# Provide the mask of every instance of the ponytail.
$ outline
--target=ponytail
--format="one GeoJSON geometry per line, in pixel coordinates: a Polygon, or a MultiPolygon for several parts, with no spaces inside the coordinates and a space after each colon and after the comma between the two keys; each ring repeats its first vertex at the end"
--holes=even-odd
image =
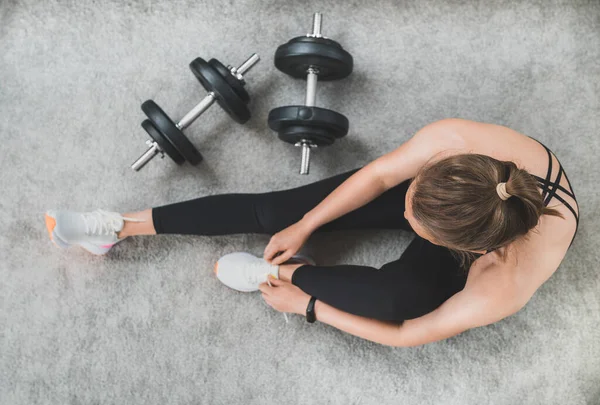
{"type": "Polygon", "coordinates": [[[543,198],[535,178],[525,170],[518,168],[515,163],[508,161],[500,161],[485,155],[475,154],[461,154],[451,156],[423,167],[414,180],[415,188],[412,198],[412,208],[414,217],[434,239],[453,251],[460,259],[463,267],[469,266],[476,256],[468,251],[491,251],[507,245],[524,235],[537,225],[542,215],[565,217],[555,209],[544,207],[543,198]]]}

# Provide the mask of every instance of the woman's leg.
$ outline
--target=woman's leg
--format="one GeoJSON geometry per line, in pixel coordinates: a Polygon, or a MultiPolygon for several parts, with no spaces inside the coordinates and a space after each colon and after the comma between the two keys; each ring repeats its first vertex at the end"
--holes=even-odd
{"type": "Polygon", "coordinates": [[[307,293],[326,303],[346,312],[375,319],[391,321],[400,321],[416,318],[432,311],[457,292],[464,288],[467,276],[448,249],[431,243],[417,235],[398,260],[386,264],[380,269],[364,266],[345,265],[328,267],[320,266],[288,266],[279,270],[280,277],[285,280],[289,280],[307,293]]]}
{"type": "MultiPolygon", "coordinates": [[[[382,320],[400,321],[421,316],[435,309],[451,296],[462,289],[466,281],[466,274],[462,273],[457,262],[448,249],[433,244],[417,236],[398,260],[385,265],[380,269],[367,266],[345,265],[334,266],[286,265],[280,266],[279,275],[283,280],[287,280],[324,302],[349,313],[382,320]]],[[[239,233],[256,233],[273,234],[298,221],[338,186],[357,170],[294,189],[260,194],[230,194],[205,197],[126,215],[133,218],[145,219],[145,223],[127,223],[122,232],[124,236],[139,234],[169,233],[207,235],[219,235],[239,233]]],[[[405,198],[408,182],[404,182],[362,207],[321,227],[318,231],[369,229],[402,229],[412,231],[403,214],[405,198]]]]}
{"type": "Polygon", "coordinates": [[[156,235],[156,232],[152,218],[152,209],[147,209],[139,212],[129,213],[123,214],[123,217],[137,219],[141,222],[125,221],[122,229],[118,234],[119,239],[131,236],[152,235],[156,235]]]}
{"type": "MultiPolygon", "coordinates": [[[[318,204],[350,176],[355,173],[358,169],[304,186],[288,190],[256,194],[229,194],[209,196],[134,213],[123,214],[127,217],[142,219],[146,222],[126,222],[120,234],[122,236],[161,234],[218,235],[245,233],[274,234],[300,220],[304,215],[318,204]]],[[[404,182],[362,207],[321,227],[318,231],[373,229],[403,229],[413,231],[404,217],[404,203],[408,182],[404,182]]]]}

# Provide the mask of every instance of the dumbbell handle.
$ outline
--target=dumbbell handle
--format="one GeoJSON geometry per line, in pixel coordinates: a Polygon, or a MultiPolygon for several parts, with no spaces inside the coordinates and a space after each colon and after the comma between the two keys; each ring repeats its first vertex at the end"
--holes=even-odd
{"type": "Polygon", "coordinates": [[[310,161],[310,157],[311,149],[318,147],[310,141],[304,139],[294,145],[297,147],[301,147],[302,156],[300,174],[305,175],[309,175],[310,161]]]}
{"type": "Polygon", "coordinates": [[[236,69],[238,74],[242,75],[244,74],[254,66],[260,59],[260,57],[255,53],[254,53],[241,65],[236,69]]]}
{"type": "Polygon", "coordinates": [[[181,130],[182,130],[188,127],[213,104],[216,99],[213,92],[209,92],[209,94],[203,99],[191,110],[175,125],[181,130]]]}
{"type": "MultiPolygon", "coordinates": [[[[316,106],[316,90],[318,75],[318,71],[314,66],[310,66],[307,71],[307,84],[305,104],[307,106],[316,106]]],[[[321,37],[322,19],[322,15],[319,11],[313,14],[313,27],[312,34],[308,35],[317,38],[321,37]]]]}
{"type": "MultiPolygon", "coordinates": [[[[308,70],[307,75],[307,85],[305,103],[306,107],[312,107],[316,105],[316,92],[318,77],[318,71],[311,66],[308,70]]],[[[300,174],[305,175],[309,174],[310,158],[310,152],[311,148],[316,146],[313,143],[303,138],[300,142],[295,145],[302,147],[302,156],[300,174]]]]}
{"type": "MultiPolygon", "coordinates": [[[[316,97],[318,77],[318,69],[312,66],[310,66],[307,71],[307,81],[305,103],[306,107],[312,107],[316,105],[316,97]]],[[[316,147],[313,143],[308,140],[304,139],[295,145],[301,148],[302,157],[301,162],[300,174],[305,175],[309,174],[311,148],[316,147]]],[[[322,14],[318,12],[313,15],[313,26],[312,33],[308,36],[320,38],[321,36],[322,20],[322,14]]]]}
{"type": "MultiPolygon", "coordinates": [[[[181,130],[182,130],[188,127],[213,104],[216,99],[214,93],[212,91],[203,99],[175,125],[181,130]]],[[[148,163],[152,159],[159,154],[163,155],[164,151],[160,147],[155,141],[149,141],[148,143],[149,147],[146,152],[131,165],[132,170],[138,171],[148,163]]],[[[243,79],[242,75],[251,69],[261,58],[255,53],[237,68],[233,68],[232,74],[234,74],[239,80],[243,79]]]]}
{"type": "Polygon", "coordinates": [[[131,168],[136,171],[140,170],[152,159],[158,154],[163,152],[159,145],[154,141],[148,141],[146,142],[149,147],[147,151],[131,165],[131,168]]]}
{"type": "Polygon", "coordinates": [[[302,157],[300,174],[309,174],[310,160],[310,153],[311,149],[310,146],[305,143],[302,143],[302,157]]]}
{"type": "Polygon", "coordinates": [[[318,75],[318,70],[310,66],[307,72],[307,82],[305,102],[305,106],[311,107],[316,105],[316,98],[318,75]]]}
{"type": "Polygon", "coordinates": [[[313,16],[313,20],[312,33],[307,35],[310,36],[320,38],[322,37],[321,33],[322,25],[322,14],[319,12],[315,12],[313,16]]]}

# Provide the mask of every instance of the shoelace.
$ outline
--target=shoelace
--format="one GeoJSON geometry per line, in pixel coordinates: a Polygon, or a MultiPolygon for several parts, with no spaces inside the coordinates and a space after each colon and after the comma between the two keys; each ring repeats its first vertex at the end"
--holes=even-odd
{"type": "Polygon", "coordinates": [[[83,217],[85,228],[85,233],[88,235],[110,235],[115,233],[117,228],[121,225],[121,220],[125,220],[133,222],[145,222],[142,220],[131,218],[127,218],[115,213],[109,212],[99,209],[98,209],[90,213],[84,213],[83,217]]]}
{"type": "MultiPolygon", "coordinates": [[[[248,280],[253,284],[264,282],[265,278],[269,286],[273,287],[270,281],[269,272],[263,273],[254,273],[252,271],[248,277],[248,280]]],[[[289,324],[289,320],[286,313],[284,311],[283,314],[287,325],[288,322],[289,324]]],[[[267,305],[268,307],[268,305],[265,301],[265,305],[267,305]]]]}
{"type": "MultiPolygon", "coordinates": [[[[255,283],[263,280],[261,279],[266,276],[266,278],[268,285],[272,287],[272,283],[271,285],[270,280],[269,274],[271,273],[267,273],[256,275],[256,273],[255,272],[252,276],[254,284],[255,283]]],[[[304,259],[303,262],[307,264],[315,264],[311,261],[313,260],[308,260],[303,258],[299,256],[298,258],[304,259]]],[[[289,324],[289,320],[286,313],[284,311],[283,314],[287,325],[288,322],[289,324]]],[[[264,303],[267,305],[269,304],[264,303]]]]}

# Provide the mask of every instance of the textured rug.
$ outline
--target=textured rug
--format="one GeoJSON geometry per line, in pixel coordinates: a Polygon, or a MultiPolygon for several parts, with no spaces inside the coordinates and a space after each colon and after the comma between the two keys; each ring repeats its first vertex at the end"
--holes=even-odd
{"type": "MultiPolygon", "coordinates": [[[[35,1],[1,0],[0,13],[0,403],[8,405],[67,404],[562,404],[600,404],[600,235],[600,170],[600,3],[596,1],[306,1],[35,1]],[[125,241],[103,258],[77,250],[58,250],[48,240],[42,214],[49,208],[84,210],[102,208],[126,212],[216,193],[273,191],[312,182],[365,164],[400,145],[424,125],[449,116],[502,124],[543,141],[556,153],[570,177],[580,203],[581,223],[578,237],[559,270],[517,315],[447,340],[415,348],[391,348],[364,341],[323,324],[307,325],[301,317],[291,316],[289,325],[258,296],[233,292],[220,284],[210,270],[222,254],[241,250],[260,254],[269,238],[250,234],[221,237],[142,237],[125,241]],[[276,46],[310,30],[313,11],[323,12],[323,34],[341,42],[356,60],[353,75],[339,82],[319,83],[318,104],[344,113],[352,124],[348,136],[331,147],[315,150],[310,176],[298,176],[299,150],[278,140],[265,122],[270,108],[304,101],[305,82],[282,75],[272,64],[276,46]],[[206,159],[200,166],[177,166],[168,160],[152,162],[137,174],[128,167],[145,150],[140,103],[151,97],[170,114],[179,118],[206,94],[186,66],[198,56],[238,65],[255,51],[263,58],[247,76],[253,118],[242,127],[215,105],[186,132],[206,159]]],[[[318,262],[381,265],[398,257],[411,239],[406,233],[371,231],[313,237],[308,245],[318,262]]]]}

